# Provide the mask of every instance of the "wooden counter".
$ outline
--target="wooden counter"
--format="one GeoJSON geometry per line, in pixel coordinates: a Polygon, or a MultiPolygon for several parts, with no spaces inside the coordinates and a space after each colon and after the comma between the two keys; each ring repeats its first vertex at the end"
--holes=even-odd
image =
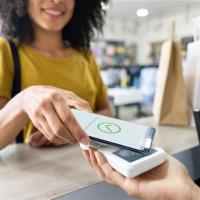
{"type": "MultiPolygon", "coordinates": [[[[70,145],[62,148],[52,148],[34,149],[24,145],[11,145],[0,152],[0,200],[14,200],[33,199],[42,200],[51,199],[71,192],[100,181],[97,176],[82,156],[79,146],[74,146],[70,145]]],[[[163,126],[157,126],[152,118],[145,118],[136,121],[136,122],[152,126],[157,129],[154,145],[163,148],[171,154],[173,154],[198,145],[198,140],[195,128],[163,126]]]]}
{"type": "Polygon", "coordinates": [[[38,199],[36,200],[51,199],[57,197],[84,187],[88,185],[99,182],[99,179],[92,169],[88,164],[83,157],[81,152],[79,146],[74,146],[70,145],[66,147],[58,148],[49,148],[37,149],[31,148],[26,145],[10,145],[5,149],[0,152],[0,200],[9,200],[38,199]]]}

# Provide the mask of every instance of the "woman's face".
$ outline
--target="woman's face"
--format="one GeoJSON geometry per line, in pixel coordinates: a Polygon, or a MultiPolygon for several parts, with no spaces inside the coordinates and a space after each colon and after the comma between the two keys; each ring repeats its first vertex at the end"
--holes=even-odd
{"type": "Polygon", "coordinates": [[[75,0],[28,0],[28,12],[33,24],[48,31],[52,31],[54,32],[61,31],[64,27],[70,20],[73,14],[75,2],[75,0]]]}

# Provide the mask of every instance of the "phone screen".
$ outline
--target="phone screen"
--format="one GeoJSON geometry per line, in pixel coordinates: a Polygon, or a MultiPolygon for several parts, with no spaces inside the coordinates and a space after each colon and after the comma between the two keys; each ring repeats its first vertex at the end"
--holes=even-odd
{"type": "Polygon", "coordinates": [[[152,143],[155,133],[155,129],[151,127],[146,126],[117,119],[83,111],[72,109],[72,112],[80,125],[86,132],[89,135],[90,139],[97,141],[106,143],[132,150],[149,151],[151,148],[152,143]]]}

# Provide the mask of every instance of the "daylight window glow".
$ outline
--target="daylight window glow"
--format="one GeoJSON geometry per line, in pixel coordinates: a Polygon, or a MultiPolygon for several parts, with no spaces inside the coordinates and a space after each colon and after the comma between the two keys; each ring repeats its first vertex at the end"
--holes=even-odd
{"type": "Polygon", "coordinates": [[[144,17],[148,16],[149,12],[148,10],[143,8],[144,9],[138,9],[136,14],[137,14],[138,17],[144,17]]]}

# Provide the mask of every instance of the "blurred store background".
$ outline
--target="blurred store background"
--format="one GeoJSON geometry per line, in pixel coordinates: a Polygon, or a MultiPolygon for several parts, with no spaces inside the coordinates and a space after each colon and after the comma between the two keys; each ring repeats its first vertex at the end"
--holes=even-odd
{"type": "Polygon", "coordinates": [[[193,21],[200,15],[200,1],[178,1],[170,0],[172,1],[158,0],[154,1],[150,0],[111,0],[108,5],[102,4],[102,8],[108,12],[106,20],[106,24],[102,35],[98,35],[92,45],[92,49],[100,66],[103,79],[105,83],[109,88],[108,93],[113,106],[113,110],[116,117],[123,119],[130,120],[140,117],[152,115],[152,106],[156,88],[157,73],[159,65],[161,47],[164,41],[170,38],[172,21],[175,21],[175,35],[181,39],[182,47],[182,63],[184,68],[187,52],[188,43],[193,42],[195,34],[199,30],[195,29],[193,21]]]}

